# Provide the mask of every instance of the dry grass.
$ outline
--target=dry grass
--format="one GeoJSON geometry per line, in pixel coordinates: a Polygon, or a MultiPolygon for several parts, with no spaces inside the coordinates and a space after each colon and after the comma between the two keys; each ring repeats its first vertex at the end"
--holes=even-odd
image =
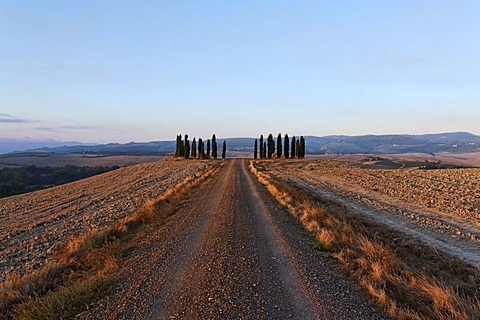
{"type": "Polygon", "coordinates": [[[111,278],[93,277],[92,278],[78,281],[60,289],[49,293],[42,300],[30,299],[15,308],[13,314],[13,319],[24,320],[29,320],[34,319],[39,320],[70,319],[74,319],[76,315],[82,311],[90,304],[92,300],[101,298],[106,294],[113,281],[111,278]]]}
{"type": "Polygon", "coordinates": [[[19,276],[17,272],[13,271],[8,274],[4,283],[0,287],[0,297],[1,301],[0,308],[0,319],[6,318],[7,310],[11,309],[13,305],[14,305],[26,299],[24,298],[42,294],[53,288],[59,282],[59,278],[63,273],[66,267],[64,264],[58,263],[53,263],[35,272],[22,277],[19,276]]]}
{"type": "Polygon", "coordinates": [[[175,212],[180,202],[188,195],[188,191],[198,184],[206,180],[218,170],[219,166],[213,166],[208,170],[186,179],[181,183],[154,199],[147,200],[137,212],[114,223],[105,229],[79,237],[72,237],[63,248],[56,253],[55,261],[36,272],[20,277],[14,272],[8,276],[6,281],[0,288],[0,319],[71,319],[93,301],[108,293],[109,288],[115,279],[115,275],[123,262],[126,250],[148,231],[146,227],[152,224],[162,224],[166,218],[175,212]]]}
{"type": "Polygon", "coordinates": [[[320,198],[316,195],[277,177],[270,178],[266,162],[250,162],[250,169],[277,200],[299,219],[304,226],[320,244],[317,249],[333,251],[334,255],[371,299],[383,308],[386,314],[396,319],[480,319],[479,291],[480,279],[479,270],[464,263],[458,259],[449,257],[420,243],[384,226],[378,225],[355,213],[349,212],[342,206],[320,198]]]}

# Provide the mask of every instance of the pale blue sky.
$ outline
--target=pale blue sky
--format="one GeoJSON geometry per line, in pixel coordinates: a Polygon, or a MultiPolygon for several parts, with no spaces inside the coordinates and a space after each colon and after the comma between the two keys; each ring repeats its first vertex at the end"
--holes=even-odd
{"type": "Polygon", "coordinates": [[[0,138],[48,138],[86,142],[120,142],[174,139],[177,133],[188,133],[193,137],[209,137],[213,131],[220,137],[255,136],[267,132],[312,135],[351,134],[417,133],[466,131],[480,135],[480,1],[358,1],[17,1],[0,1],[0,138]]]}

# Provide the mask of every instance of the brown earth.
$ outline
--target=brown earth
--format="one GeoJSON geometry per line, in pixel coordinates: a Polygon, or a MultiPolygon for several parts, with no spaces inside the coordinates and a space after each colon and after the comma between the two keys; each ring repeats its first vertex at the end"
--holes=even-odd
{"type": "Polygon", "coordinates": [[[56,167],[68,165],[85,166],[120,166],[120,167],[133,165],[141,163],[152,162],[161,160],[164,156],[146,156],[124,155],[115,155],[109,156],[90,154],[63,154],[41,153],[27,153],[23,154],[12,154],[0,155],[0,169],[5,168],[14,168],[34,165],[40,167],[44,167],[48,166],[52,167],[56,167]]]}
{"type": "Polygon", "coordinates": [[[298,160],[266,162],[272,173],[288,177],[292,183],[297,183],[379,222],[401,230],[431,246],[463,259],[475,265],[480,265],[480,169],[414,170],[386,170],[362,169],[352,163],[329,160],[298,160]]]}
{"type": "Polygon", "coordinates": [[[133,256],[121,272],[113,294],[99,302],[89,311],[83,314],[81,318],[96,319],[284,319],[288,318],[307,319],[380,319],[384,317],[361,297],[339,269],[335,261],[313,247],[313,241],[293,216],[274,199],[246,168],[246,160],[235,159],[227,161],[221,171],[193,191],[190,197],[166,223],[144,239],[134,250],[133,256]]]}
{"type": "Polygon", "coordinates": [[[422,161],[427,160],[433,162],[439,162],[445,163],[462,166],[480,166],[480,152],[468,153],[460,153],[443,152],[435,154],[433,157],[431,154],[418,153],[395,155],[382,155],[387,158],[392,158],[397,160],[412,161],[422,161]]]}
{"type": "Polygon", "coordinates": [[[480,152],[466,153],[460,153],[442,152],[434,155],[425,153],[390,154],[352,154],[338,155],[334,154],[324,155],[307,155],[307,158],[311,159],[334,160],[352,162],[362,162],[367,157],[380,157],[397,161],[423,161],[427,160],[431,162],[440,162],[460,166],[469,166],[480,167],[480,152]]]}
{"type": "MultiPolygon", "coordinates": [[[[227,161],[225,166],[211,179],[197,187],[174,215],[133,249],[131,258],[121,271],[112,295],[95,304],[83,317],[96,319],[219,318],[270,318],[377,319],[383,317],[356,290],[329,255],[314,249],[314,242],[290,213],[279,205],[246,169],[246,160],[235,159],[227,161]]],[[[480,265],[480,214],[478,205],[480,198],[480,169],[420,170],[387,170],[363,169],[349,162],[310,160],[283,160],[279,161],[263,161],[272,177],[281,177],[380,223],[401,231],[408,237],[414,237],[431,247],[461,258],[474,265],[480,265]]],[[[43,264],[56,245],[64,243],[70,234],[80,234],[105,226],[134,211],[146,200],[155,197],[188,177],[204,170],[211,161],[164,161],[133,166],[52,189],[0,200],[0,264],[3,274],[8,268],[16,267],[22,272],[38,268],[43,264]]]]}
{"type": "Polygon", "coordinates": [[[199,174],[214,163],[205,161],[170,161],[166,159],[161,161],[130,166],[85,179],[44,190],[0,199],[0,281],[4,280],[8,272],[16,272],[23,274],[40,268],[53,256],[54,250],[74,236],[104,228],[113,222],[133,213],[147,200],[155,197],[188,178],[199,174]]]}

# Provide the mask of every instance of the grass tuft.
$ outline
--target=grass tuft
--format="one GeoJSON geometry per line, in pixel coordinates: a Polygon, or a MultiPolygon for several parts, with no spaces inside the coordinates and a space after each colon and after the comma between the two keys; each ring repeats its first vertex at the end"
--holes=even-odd
{"type": "Polygon", "coordinates": [[[102,297],[107,294],[113,282],[112,278],[99,278],[95,277],[93,278],[74,282],[74,283],[51,292],[39,299],[30,298],[29,300],[19,305],[15,306],[13,313],[13,319],[18,320],[23,320],[38,319],[36,320],[74,319],[76,315],[83,311],[92,302],[102,297]]]}
{"type": "Polygon", "coordinates": [[[8,311],[16,304],[20,303],[30,296],[43,294],[52,289],[61,281],[60,278],[66,269],[65,264],[53,263],[43,267],[41,269],[21,277],[15,272],[10,272],[7,277],[4,283],[0,285],[0,297],[1,301],[0,306],[0,319],[7,319],[8,311]]]}

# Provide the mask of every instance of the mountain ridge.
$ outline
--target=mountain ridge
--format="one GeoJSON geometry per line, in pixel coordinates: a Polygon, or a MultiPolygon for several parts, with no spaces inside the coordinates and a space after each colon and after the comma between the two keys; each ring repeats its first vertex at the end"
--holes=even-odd
{"type": "MultiPolygon", "coordinates": [[[[471,133],[461,132],[451,132],[415,135],[407,134],[396,134],[376,135],[372,134],[355,136],[343,135],[315,136],[309,135],[305,136],[306,142],[306,154],[370,154],[407,153],[470,152],[480,152],[480,137],[471,133]]],[[[29,148],[19,151],[65,153],[118,154],[153,155],[172,155],[175,148],[175,141],[158,141],[98,144],[78,144],[66,143],[62,146],[47,146],[39,148],[29,148]]],[[[253,152],[253,145],[256,138],[242,137],[217,139],[219,146],[226,139],[228,149],[236,151],[253,152]]],[[[13,140],[0,139],[0,154],[3,149],[3,142],[13,140]]],[[[54,143],[61,144],[59,140],[54,143]]]]}

